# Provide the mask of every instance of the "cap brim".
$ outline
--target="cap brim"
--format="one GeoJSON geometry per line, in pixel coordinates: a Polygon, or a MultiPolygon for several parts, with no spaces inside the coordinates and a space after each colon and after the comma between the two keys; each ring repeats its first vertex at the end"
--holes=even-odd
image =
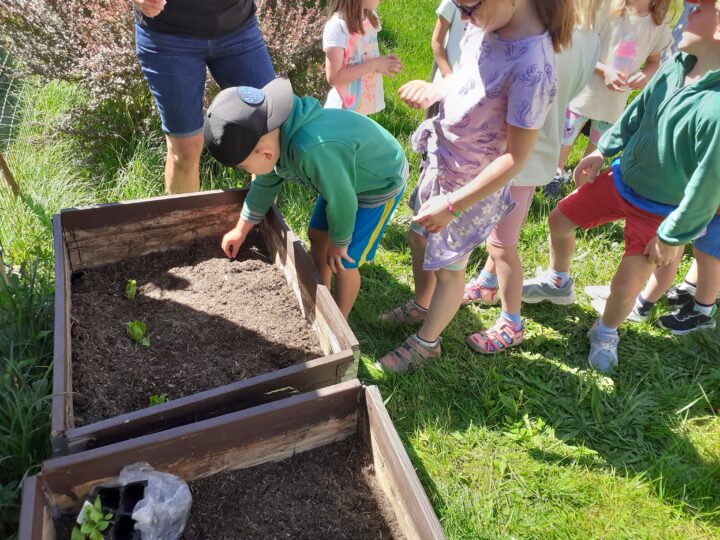
{"type": "Polygon", "coordinates": [[[275,78],[262,89],[266,96],[268,107],[267,128],[268,132],[280,127],[285,122],[292,112],[293,104],[293,91],[289,79],[285,76],[275,78]]]}

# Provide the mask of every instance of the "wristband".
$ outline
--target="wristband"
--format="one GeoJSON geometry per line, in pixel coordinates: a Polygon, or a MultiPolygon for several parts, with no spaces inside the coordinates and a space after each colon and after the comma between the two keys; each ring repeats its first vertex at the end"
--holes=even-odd
{"type": "Polygon", "coordinates": [[[447,207],[448,211],[456,217],[456,218],[461,216],[463,212],[457,210],[453,203],[451,202],[449,194],[446,198],[447,207]]]}

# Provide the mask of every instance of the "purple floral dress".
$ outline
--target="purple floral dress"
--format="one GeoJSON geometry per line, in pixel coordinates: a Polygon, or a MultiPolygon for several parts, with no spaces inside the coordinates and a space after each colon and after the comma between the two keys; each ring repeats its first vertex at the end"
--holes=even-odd
{"type": "MultiPolygon", "coordinates": [[[[410,199],[411,208],[417,209],[432,196],[449,194],[467,184],[505,151],[508,125],[529,129],[539,129],[543,126],[547,112],[556,95],[555,55],[549,33],[516,40],[504,40],[494,33],[487,33],[469,24],[461,45],[462,55],[452,80],[451,88],[440,104],[438,115],[422,123],[412,137],[413,149],[426,154],[418,184],[410,199]]],[[[424,262],[424,270],[438,270],[463,258],[486,239],[495,225],[516,206],[506,187],[474,205],[438,233],[426,233],[428,240],[424,262]]]]}

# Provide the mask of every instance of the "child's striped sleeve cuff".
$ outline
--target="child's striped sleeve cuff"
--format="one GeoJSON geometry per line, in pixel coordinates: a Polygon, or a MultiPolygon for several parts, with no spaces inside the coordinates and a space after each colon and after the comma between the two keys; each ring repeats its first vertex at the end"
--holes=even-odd
{"type": "Polygon", "coordinates": [[[249,208],[248,204],[244,202],[240,217],[245,221],[250,223],[254,223],[256,224],[261,222],[265,217],[264,213],[260,213],[256,212],[249,208]]]}

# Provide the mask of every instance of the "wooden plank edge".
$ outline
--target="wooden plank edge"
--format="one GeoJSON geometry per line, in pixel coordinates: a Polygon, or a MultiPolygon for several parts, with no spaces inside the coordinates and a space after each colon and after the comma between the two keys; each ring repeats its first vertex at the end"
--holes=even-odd
{"type": "Polygon", "coordinates": [[[224,190],[217,190],[179,195],[168,195],[151,198],[95,205],[87,207],[62,209],[61,214],[65,230],[69,231],[80,226],[84,229],[103,227],[125,222],[137,220],[167,212],[182,210],[190,210],[210,206],[236,203],[241,205],[246,195],[247,189],[232,188],[224,190]]]}
{"type": "Polygon", "coordinates": [[[247,464],[228,463],[224,455],[242,453],[242,449],[281,437],[286,433],[292,433],[292,438],[279,447],[286,453],[275,453],[281,460],[298,451],[303,451],[347,437],[357,430],[359,403],[363,385],[354,380],[222,416],[67,456],[50,459],[42,464],[42,473],[58,504],[65,507],[75,503],[80,491],[88,489],[98,481],[117,475],[124,465],[138,461],[147,461],[156,468],[177,474],[182,467],[191,467],[199,455],[205,458],[202,465],[204,475],[235,467],[250,466],[267,461],[268,451],[260,452],[247,464]],[[316,437],[319,428],[322,432],[324,423],[331,425],[323,437],[316,437]],[[345,427],[334,434],[334,423],[345,427]]]}
{"type": "Polygon", "coordinates": [[[376,474],[394,509],[400,525],[408,539],[437,540],[445,540],[446,536],[394,426],[384,405],[381,394],[376,386],[371,386],[364,389],[372,451],[376,474]]]}
{"type": "MultiPolygon", "coordinates": [[[[118,437],[129,439],[145,435],[162,424],[177,422],[184,418],[183,423],[192,423],[239,410],[226,409],[229,403],[241,399],[250,403],[242,409],[286,397],[290,393],[302,393],[354,379],[348,375],[357,371],[352,350],[346,350],[241,381],[176,399],[163,404],[135,411],[73,429],[66,433],[67,453],[74,453],[85,450],[89,442],[95,448],[121,441],[118,437]],[[225,411],[212,410],[224,407],[225,411]]],[[[180,424],[174,424],[161,429],[170,429],[180,424]]]]}
{"type": "Polygon", "coordinates": [[[49,512],[47,499],[41,488],[41,482],[39,474],[24,478],[22,485],[21,506],[19,523],[18,540],[41,540],[54,537],[54,527],[51,527],[52,523],[49,512]]]}
{"type": "Polygon", "coordinates": [[[347,349],[359,350],[359,343],[357,339],[327,287],[321,283],[320,277],[303,243],[294,233],[282,216],[277,207],[273,205],[265,220],[268,228],[277,238],[275,244],[284,249],[282,255],[291,261],[296,270],[300,287],[305,288],[303,292],[313,300],[315,304],[316,312],[319,312],[332,331],[337,342],[337,346],[340,350],[347,349]],[[301,273],[307,273],[306,278],[311,284],[300,278],[301,273]]]}
{"type": "Polygon", "coordinates": [[[55,271],[54,342],[53,373],[53,392],[51,406],[51,438],[53,442],[53,447],[60,451],[63,447],[63,436],[65,431],[72,426],[72,418],[68,418],[68,412],[72,410],[72,388],[67,385],[71,381],[70,360],[66,355],[70,347],[66,341],[69,334],[70,316],[69,303],[70,299],[68,293],[67,286],[69,282],[68,269],[66,265],[66,247],[63,236],[61,216],[56,214],[52,219],[55,271]]]}

